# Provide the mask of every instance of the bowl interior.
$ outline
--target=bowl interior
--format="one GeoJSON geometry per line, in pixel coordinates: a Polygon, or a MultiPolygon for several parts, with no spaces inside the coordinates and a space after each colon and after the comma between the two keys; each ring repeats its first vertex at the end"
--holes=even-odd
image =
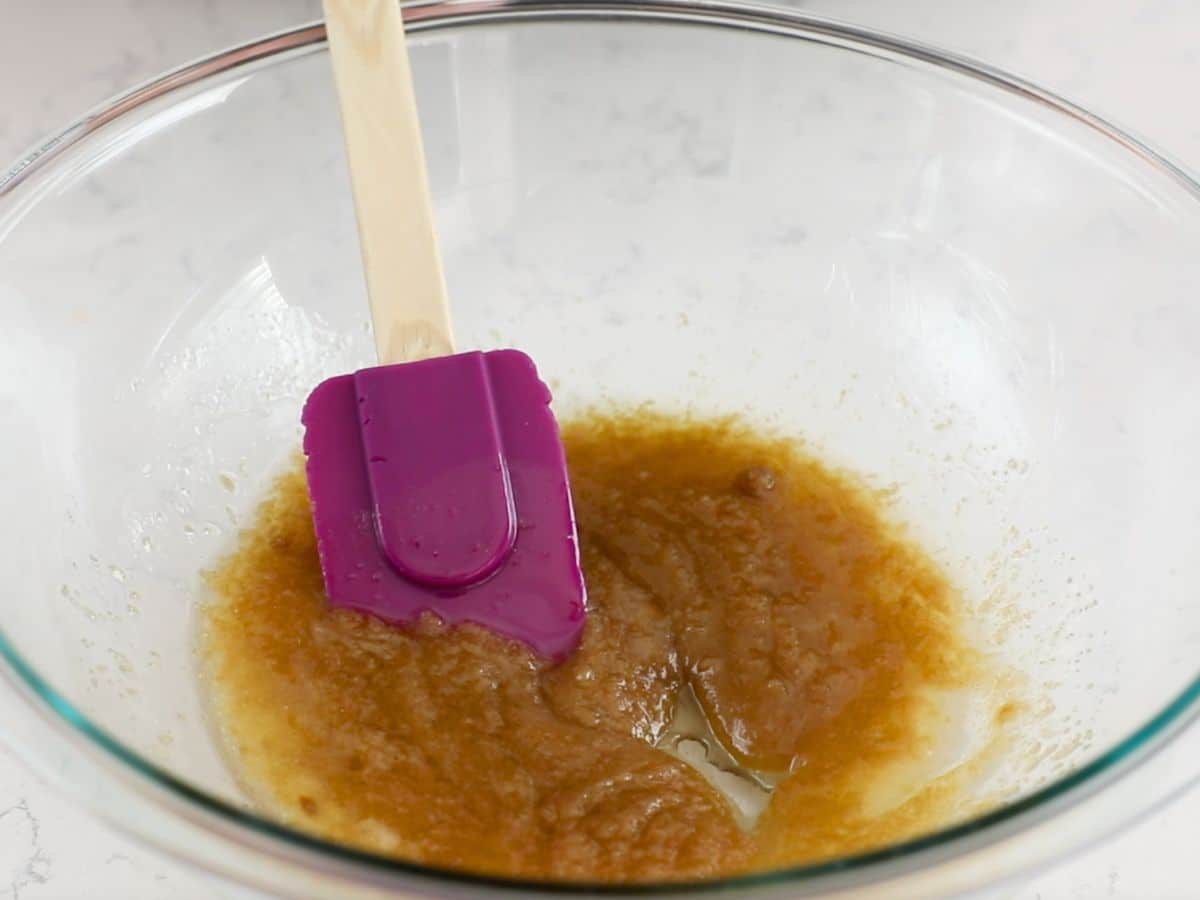
{"type": "MultiPolygon", "coordinates": [[[[1196,678],[1200,558],[1190,551],[1200,514],[1200,414],[1187,389],[1200,373],[1200,204],[1181,183],[1085,122],[959,74],[865,47],[698,25],[585,20],[483,24],[415,33],[414,56],[437,214],[461,348],[517,346],[532,354],[554,388],[560,417],[595,403],[652,401],[665,408],[737,413],[803,439],[829,460],[897,490],[895,513],[950,572],[974,612],[980,640],[1021,673],[1031,705],[992,781],[1027,794],[1128,737],[1196,678]]],[[[242,797],[213,741],[191,650],[203,571],[228,550],[271,477],[298,450],[298,408],[320,378],[373,362],[338,116],[325,52],[317,46],[212,76],[141,106],[91,134],[0,201],[0,431],[9,471],[0,484],[4,637],[78,712],[137,754],[205,792],[238,804],[242,797]]]]}

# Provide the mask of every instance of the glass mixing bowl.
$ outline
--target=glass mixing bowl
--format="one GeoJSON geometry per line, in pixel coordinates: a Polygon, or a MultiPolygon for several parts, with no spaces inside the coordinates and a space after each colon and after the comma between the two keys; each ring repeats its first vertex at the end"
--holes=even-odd
{"type": "MultiPolygon", "coordinates": [[[[1046,92],[978,64],[900,40],[791,13],[724,4],[585,2],[447,2],[408,10],[434,196],[462,347],[517,345],[529,351],[556,388],[560,414],[601,399],[743,414],[803,438],[824,457],[896,490],[895,513],[959,583],[984,641],[1021,673],[1032,713],[1009,734],[1013,749],[989,776],[1009,792],[994,810],[909,843],[861,856],[704,887],[736,888],[741,896],[801,896],[854,888],[857,896],[931,896],[1002,883],[1147,812],[1200,774],[1198,710],[1200,459],[1200,186],[1131,137],[1046,92]]],[[[0,430],[7,475],[0,484],[4,735],[29,761],[112,823],[149,843],[239,881],[295,897],[460,896],[588,890],[470,877],[352,852],[278,827],[249,808],[211,736],[192,651],[200,572],[227,550],[267,481],[297,448],[299,404],[320,378],[372,362],[364,293],[337,112],[321,27],[310,26],[226,52],[129,93],[36,149],[0,179],[0,430]]]]}

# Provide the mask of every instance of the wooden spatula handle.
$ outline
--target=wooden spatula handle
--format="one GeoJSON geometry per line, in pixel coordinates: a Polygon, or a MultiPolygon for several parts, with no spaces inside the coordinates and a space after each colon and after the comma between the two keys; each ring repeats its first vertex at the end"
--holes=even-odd
{"type": "Polygon", "coordinates": [[[377,350],[381,364],[404,362],[454,353],[451,318],[434,223],[420,127],[399,0],[324,0],[326,26],[340,104],[377,350]]]}

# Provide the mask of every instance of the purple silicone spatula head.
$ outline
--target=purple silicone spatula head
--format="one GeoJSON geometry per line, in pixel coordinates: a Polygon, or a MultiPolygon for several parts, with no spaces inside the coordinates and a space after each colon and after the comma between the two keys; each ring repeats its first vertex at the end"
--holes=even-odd
{"type": "Polygon", "coordinates": [[[529,358],[516,350],[470,353],[360,371],[323,382],[310,396],[303,413],[308,480],[321,561],[330,602],[404,626],[428,611],[450,624],[471,622],[525,643],[543,657],[559,661],[578,645],[585,619],[584,584],[580,569],[565,457],[546,388],[529,358]]]}

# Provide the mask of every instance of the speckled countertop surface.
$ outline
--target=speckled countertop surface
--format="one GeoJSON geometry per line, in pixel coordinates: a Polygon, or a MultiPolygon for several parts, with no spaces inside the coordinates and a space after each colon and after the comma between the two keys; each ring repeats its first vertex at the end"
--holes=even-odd
{"type": "MultiPolygon", "coordinates": [[[[900,33],[959,50],[1031,78],[1124,125],[1193,170],[1200,170],[1200,120],[1190,99],[1200,73],[1200,4],[1187,0],[1012,0],[1003,4],[953,0],[793,0],[810,10],[900,33]]],[[[318,17],[320,0],[0,0],[0,158],[6,164],[33,142],[114,93],[170,67],[237,42],[318,17]]],[[[0,750],[0,898],[199,898],[244,896],[107,831],[28,773],[17,760],[0,750]]],[[[1200,898],[1200,878],[1192,858],[1200,822],[1200,791],[1195,791],[1145,822],[1013,890],[1013,900],[1044,898],[1200,898]]]]}

